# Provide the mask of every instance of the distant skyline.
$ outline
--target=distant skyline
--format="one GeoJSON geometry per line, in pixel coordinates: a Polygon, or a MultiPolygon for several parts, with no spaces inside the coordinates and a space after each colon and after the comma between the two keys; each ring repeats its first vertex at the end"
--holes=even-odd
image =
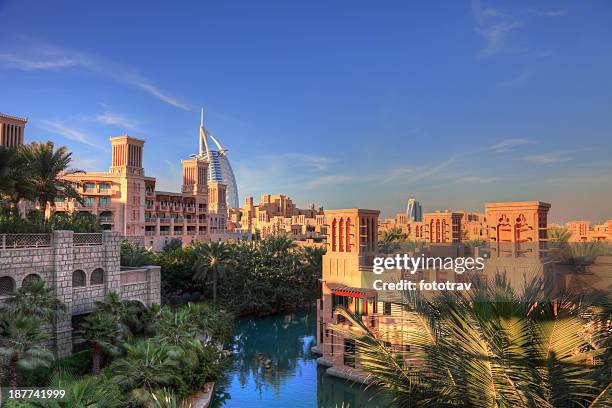
{"type": "Polygon", "coordinates": [[[558,1],[348,2],[201,2],[45,2],[0,0],[0,112],[27,117],[26,142],[51,140],[74,151],[75,167],[90,171],[107,170],[110,163],[110,137],[126,133],[145,139],[144,162],[146,174],[158,178],[158,189],[180,191],[180,161],[198,150],[199,106],[206,107],[205,126],[227,147],[239,187],[241,204],[247,195],[287,193],[301,208],[312,202],[331,208],[361,207],[381,209],[383,218],[405,211],[407,197],[415,197],[427,212],[446,209],[484,211],[484,202],[541,200],[552,204],[549,222],[563,222],[573,219],[600,221],[612,218],[612,22],[612,3],[605,0],[585,2],[558,1]]]}

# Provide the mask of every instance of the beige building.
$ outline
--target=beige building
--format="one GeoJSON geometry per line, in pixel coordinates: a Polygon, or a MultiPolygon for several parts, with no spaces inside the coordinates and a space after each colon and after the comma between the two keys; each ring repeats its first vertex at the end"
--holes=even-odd
{"type": "Polygon", "coordinates": [[[470,241],[475,240],[486,240],[486,219],[484,213],[460,211],[445,211],[437,211],[423,214],[423,221],[408,221],[407,213],[398,213],[394,219],[386,219],[380,226],[381,231],[395,229],[400,229],[407,237],[410,241],[421,241],[429,243],[446,243],[450,244],[470,241]]]}
{"type": "Polygon", "coordinates": [[[570,221],[565,224],[565,228],[572,234],[569,238],[569,242],[607,241],[612,242],[612,220],[608,220],[602,224],[593,225],[592,227],[590,221],[579,220],[570,221]]]}
{"type": "Polygon", "coordinates": [[[263,237],[278,234],[285,234],[297,241],[321,241],[325,238],[326,232],[325,217],[322,206],[316,209],[314,203],[306,209],[299,209],[288,196],[280,194],[274,195],[264,193],[259,204],[253,204],[253,197],[246,197],[244,208],[230,209],[230,229],[242,231],[252,234],[258,234],[263,237]]]}
{"type": "Polygon", "coordinates": [[[156,178],[146,176],[142,164],[144,140],[125,135],[111,138],[112,151],[111,166],[108,172],[88,172],[65,176],[81,185],[79,189],[84,199],[84,203],[80,204],[73,200],[60,199],[48,208],[50,212],[75,211],[92,213],[97,216],[104,229],[118,231],[126,237],[144,237],[144,245],[159,250],[172,239],[178,239],[185,243],[190,243],[198,240],[205,241],[226,239],[233,235],[227,233],[227,211],[225,201],[225,184],[207,181],[208,162],[199,156],[182,161],[182,185],[181,192],[155,191],[156,178]]]}
{"type": "Polygon", "coordinates": [[[393,269],[378,275],[373,274],[373,258],[377,256],[378,211],[358,209],[325,211],[328,228],[327,252],[323,258],[322,294],[317,303],[317,344],[312,350],[322,356],[316,362],[325,367],[328,374],[360,382],[369,382],[361,368],[354,341],[338,332],[338,328],[349,329],[349,325],[337,310],[340,306],[359,316],[368,328],[390,347],[402,353],[406,359],[411,359],[407,327],[409,319],[401,305],[401,291],[375,290],[374,279],[381,279],[385,282],[394,283],[404,280],[415,282],[467,282],[474,274],[484,283],[497,274],[506,275],[512,284],[518,289],[524,286],[525,279],[535,276],[546,277],[553,267],[547,259],[547,216],[550,204],[537,201],[527,202],[489,203],[485,205],[487,223],[483,214],[471,213],[479,218],[470,219],[470,213],[458,212],[425,213],[423,222],[415,224],[423,227],[428,244],[422,251],[426,256],[461,257],[468,255],[463,247],[447,245],[463,242],[461,237],[462,221],[475,222],[478,236],[489,237],[490,258],[483,261],[485,268],[462,274],[442,269],[419,269],[415,274],[393,269]]]}

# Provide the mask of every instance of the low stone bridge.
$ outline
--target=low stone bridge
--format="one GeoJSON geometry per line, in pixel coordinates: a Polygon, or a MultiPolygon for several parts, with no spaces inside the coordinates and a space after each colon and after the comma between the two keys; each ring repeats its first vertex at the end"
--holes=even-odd
{"type": "Polygon", "coordinates": [[[92,313],[95,302],[103,299],[107,292],[118,292],[122,298],[137,301],[145,306],[160,302],[160,266],[148,266],[137,268],[120,268],[120,247],[121,237],[118,232],[110,231],[83,234],[70,231],[55,231],[51,234],[0,234],[0,307],[6,298],[29,279],[42,278],[53,288],[55,294],[68,308],[68,313],[53,326],[52,347],[59,357],[72,353],[72,317],[92,313]]]}

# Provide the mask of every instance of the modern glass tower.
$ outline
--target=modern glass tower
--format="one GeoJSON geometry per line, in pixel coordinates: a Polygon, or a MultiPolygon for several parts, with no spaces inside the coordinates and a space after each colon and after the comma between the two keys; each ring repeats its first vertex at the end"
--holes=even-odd
{"type": "Polygon", "coordinates": [[[228,208],[239,208],[238,190],[234,174],[227,155],[228,150],[222,147],[219,141],[209,132],[204,128],[204,110],[202,107],[201,114],[201,121],[199,135],[199,156],[208,159],[209,163],[208,174],[208,181],[226,184],[227,188],[226,193],[228,208]],[[209,137],[216,147],[216,150],[210,148],[209,143],[209,137]]]}
{"type": "Polygon", "coordinates": [[[407,222],[418,222],[422,221],[422,207],[418,201],[413,198],[409,198],[407,205],[407,211],[406,209],[407,218],[407,222]]]}

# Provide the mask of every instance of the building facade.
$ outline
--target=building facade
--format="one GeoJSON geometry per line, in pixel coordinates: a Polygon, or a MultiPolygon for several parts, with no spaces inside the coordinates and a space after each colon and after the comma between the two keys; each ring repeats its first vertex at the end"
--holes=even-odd
{"type": "Polygon", "coordinates": [[[269,194],[263,194],[259,204],[253,204],[253,197],[246,197],[244,208],[229,209],[231,229],[265,237],[271,235],[284,234],[297,241],[305,241],[310,240],[315,242],[324,240],[327,234],[326,229],[325,215],[322,207],[316,208],[314,204],[305,209],[298,208],[288,196],[280,194],[275,195],[269,194]]]}
{"type": "Polygon", "coordinates": [[[172,240],[179,240],[184,243],[191,243],[197,241],[215,241],[243,237],[237,233],[229,232],[227,228],[227,186],[219,182],[209,182],[209,162],[205,156],[197,155],[182,162],[182,186],[180,192],[156,191],[156,178],[147,176],[142,164],[145,140],[127,135],[111,137],[111,165],[108,172],[89,172],[66,175],[65,178],[76,183],[84,201],[80,203],[75,200],[59,198],[48,207],[48,217],[52,213],[77,211],[91,213],[97,216],[104,229],[118,232],[127,237],[144,237],[144,245],[159,250],[172,240]]]}

